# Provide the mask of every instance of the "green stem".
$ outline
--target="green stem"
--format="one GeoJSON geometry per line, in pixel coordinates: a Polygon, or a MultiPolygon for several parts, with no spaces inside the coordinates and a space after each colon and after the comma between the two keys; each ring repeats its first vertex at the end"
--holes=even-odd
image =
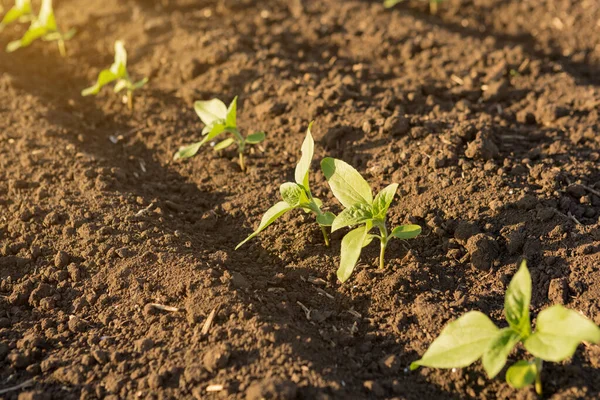
{"type": "Polygon", "coordinates": [[[330,245],[329,238],[325,227],[324,226],[320,226],[324,239],[325,244],[328,248],[330,245]]]}
{"type": "Polygon", "coordinates": [[[437,14],[438,8],[438,1],[436,0],[430,0],[430,13],[434,15],[437,14]]]}
{"type": "Polygon", "coordinates": [[[378,227],[380,231],[381,236],[380,239],[380,252],[379,267],[380,269],[384,269],[385,265],[385,252],[388,242],[388,232],[385,224],[385,220],[381,223],[377,224],[378,227]]]}
{"type": "Polygon", "coordinates": [[[542,389],[542,385],[541,376],[543,362],[541,358],[536,357],[534,361],[535,361],[536,370],[535,389],[537,395],[541,397],[543,393],[542,389]]]}
{"type": "Polygon", "coordinates": [[[66,57],[66,47],[64,41],[65,40],[59,39],[58,42],[59,53],[60,53],[62,57],[66,57]]]}
{"type": "Polygon", "coordinates": [[[246,170],[244,158],[244,155],[242,151],[240,151],[239,154],[239,164],[242,171],[245,172],[246,170]]]}
{"type": "Polygon", "coordinates": [[[133,91],[129,90],[127,92],[127,99],[128,109],[131,111],[133,111],[133,99],[132,92],[133,91]]]}

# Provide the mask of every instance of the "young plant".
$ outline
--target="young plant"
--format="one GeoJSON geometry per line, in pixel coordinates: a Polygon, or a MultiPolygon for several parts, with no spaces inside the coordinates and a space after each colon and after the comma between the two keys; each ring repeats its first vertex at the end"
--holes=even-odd
{"type": "Polygon", "coordinates": [[[0,22],[0,31],[4,30],[4,27],[16,21],[25,22],[31,20],[33,14],[32,13],[31,0],[16,0],[14,6],[9,9],[3,18],[0,22]]]}
{"type": "Polygon", "coordinates": [[[325,244],[329,247],[329,240],[326,227],[331,225],[335,217],[334,213],[321,211],[322,203],[319,199],[312,196],[309,184],[309,172],[314,150],[314,141],[311,133],[312,121],[307,130],[306,136],[302,145],[301,150],[302,155],[295,169],[295,182],[286,182],[280,186],[280,191],[283,201],[278,202],[267,211],[262,218],[258,228],[243,241],[236,246],[236,250],[249,240],[256,236],[270,225],[278,218],[288,211],[299,208],[308,213],[313,212],[316,216],[316,220],[320,227],[323,235],[325,244]]]}
{"type": "Polygon", "coordinates": [[[199,150],[201,146],[224,133],[230,133],[234,136],[217,143],[214,147],[215,151],[223,150],[236,143],[239,156],[239,164],[242,170],[245,171],[244,153],[246,145],[257,144],[261,142],[265,139],[265,132],[256,132],[244,137],[242,135],[237,128],[237,95],[228,107],[219,99],[214,99],[206,101],[196,101],[194,107],[197,114],[205,126],[202,131],[204,138],[200,141],[187,146],[181,147],[174,157],[174,160],[189,158],[195,155],[199,150]]]}
{"type": "Polygon", "coordinates": [[[508,368],[505,377],[508,384],[517,389],[533,384],[538,395],[542,395],[542,385],[541,376],[543,361],[559,362],[571,357],[581,342],[600,343],[600,328],[579,313],[568,309],[560,305],[555,305],[541,311],[537,316],[536,329],[532,332],[529,313],[532,284],[531,278],[525,260],[511,281],[506,292],[504,309],[508,327],[500,329],[483,313],[476,311],[470,311],[446,326],[421,359],[411,364],[411,371],[421,366],[437,368],[455,368],[466,367],[481,358],[484,369],[490,378],[495,377],[505,366],[509,354],[517,344],[522,343],[527,351],[533,355],[535,359],[519,361],[508,368]]]}
{"type": "MultiPolygon", "coordinates": [[[[436,14],[438,10],[438,4],[445,0],[427,0],[429,1],[430,11],[431,14],[436,14]]],[[[384,0],[384,6],[385,8],[389,8],[393,7],[397,4],[404,1],[405,0],[384,0]]]]}
{"type": "Polygon", "coordinates": [[[322,170],[335,196],[345,208],[334,220],[331,228],[332,232],[344,227],[360,225],[346,234],[341,243],[341,258],[337,276],[341,282],[345,282],[350,276],[360,256],[362,248],[366,246],[376,237],[380,242],[380,268],[384,269],[384,255],[390,238],[413,239],[421,233],[421,227],[417,225],[402,225],[395,228],[388,234],[386,223],[386,215],[395,195],[398,184],[391,184],[379,192],[374,199],[369,185],[355,169],[348,164],[340,160],[332,158],[324,158],[321,163],[322,170]],[[379,229],[379,235],[369,233],[373,227],[379,229]]]}
{"type": "Polygon", "coordinates": [[[52,5],[52,0],[42,0],[41,8],[38,16],[34,18],[30,26],[21,39],[8,43],[6,50],[8,52],[16,51],[17,49],[29,46],[32,42],[40,38],[45,41],[56,41],[58,45],[59,51],[62,56],[66,56],[66,52],[65,41],[69,40],[75,35],[76,31],[74,28],[64,33],[59,30],[56,22],[52,5]]]}
{"type": "Polygon", "coordinates": [[[113,92],[118,93],[124,89],[127,89],[127,102],[129,110],[133,110],[133,92],[142,87],[148,82],[148,78],[146,77],[136,83],[131,80],[127,71],[127,54],[123,41],[117,40],[114,45],[115,53],[114,61],[110,68],[102,70],[99,74],[95,85],[85,89],[81,92],[82,96],[97,95],[102,87],[112,82],[116,81],[113,92]]]}

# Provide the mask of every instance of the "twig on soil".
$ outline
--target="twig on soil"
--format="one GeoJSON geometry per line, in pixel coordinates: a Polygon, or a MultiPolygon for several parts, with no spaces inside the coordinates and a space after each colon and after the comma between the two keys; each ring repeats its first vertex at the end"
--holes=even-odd
{"type": "Polygon", "coordinates": [[[599,197],[600,197],[600,191],[594,189],[590,187],[585,185],[581,185],[582,187],[591,193],[599,197]]]}
{"type": "Polygon", "coordinates": [[[25,381],[20,384],[10,387],[4,389],[0,389],[0,395],[2,395],[9,392],[19,390],[26,387],[30,386],[34,381],[34,379],[30,379],[26,381],[25,381]]]}
{"type": "Polygon", "coordinates": [[[570,211],[569,210],[568,215],[561,212],[557,210],[554,210],[557,214],[562,216],[565,218],[570,219],[578,225],[584,225],[579,221],[572,215],[570,211]]]}
{"type": "Polygon", "coordinates": [[[310,320],[311,318],[310,319],[311,310],[309,309],[303,304],[299,301],[295,302],[301,307],[305,314],[307,319],[310,320]]]}
{"type": "Polygon", "coordinates": [[[149,303],[149,305],[153,307],[162,311],[177,312],[179,311],[179,308],[164,305],[156,303],[149,303]]]}
{"type": "Polygon", "coordinates": [[[313,284],[316,285],[322,286],[326,286],[327,282],[324,280],[320,278],[312,276],[309,276],[308,278],[308,282],[313,284]]]}
{"type": "Polygon", "coordinates": [[[207,336],[211,329],[212,325],[217,313],[218,313],[220,306],[216,306],[211,312],[208,317],[203,326],[201,330],[201,336],[207,336]]]}
{"type": "Polygon", "coordinates": [[[150,205],[145,208],[138,211],[135,215],[137,217],[141,216],[147,213],[153,208],[157,205],[156,204],[155,202],[152,202],[150,205]]]}
{"type": "Polygon", "coordinates": [[[363,316],[355,310],[353,309],[355,308],[350,308],[352,309],[347,310],[348,313],[357,318],[361,318],[363,316]]]}
{"type": "Polygon", "coordinates": [[[222,391],[224,388],[225,387],[221,384],[212,384],[208,386],[207,385],[206,391],[209,392],[215,392],[222,391]]]}
{"type": "Polygon", "coordinates": [[[324,290],[320,288],[315,288],[318,293],[327,297],[330,299],[334,299],[334,296],[328,293],[324,290]]]}

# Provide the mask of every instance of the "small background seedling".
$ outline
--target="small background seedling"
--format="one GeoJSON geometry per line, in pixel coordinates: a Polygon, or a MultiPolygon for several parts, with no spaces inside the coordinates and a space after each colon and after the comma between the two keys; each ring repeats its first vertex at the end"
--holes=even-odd
{"type": "Polygon", "coordinates": [[[129,110],[133,110],[133,92],[138,89],[144,86],[148,81],[147,77],[137,82],[133,82],[130,78],[127,69],[127,54],[123,41],[117,40],[114,45],[115,55],[114,61],[110,68],[102,70],[99,74],[95,85],[85,89],[81,92],[82,96],[97,95],[102,87],[112,82],[116,81],[113,92],[118,93],[124,89],[127,89],[127,102],[129,110]]]}
{"type": "MultiPolygon", "coordinates": [[[[430,11],[431,14],[436,14],[438,10],[438,5],[444,1],[445,0],[426,0],[429,1],[430,11]]],[[[397,4],[406,0],[384,0],[384,7],[387,8],[391,8],[395,6],[397,4]]]]}
{"type": "Polygon", "coordinates": [[[386,248],[391,238],[410,239],[420,235],[421,227],[417,225],[404,225],[396,227],[389,234],[386,225],[386,215],[395,195],[398,185],[394,183],[381,190],[374,199],[370,186],[355,169],[343,161],[332,158],[324,158],[321,163],[322,170],[335,196],[345,208],[335,219],[332,224],[332,232],[344,227],[357,225],[361,225],[346,234],[342,241],[340,266],[337,272],[338,279],[343,283],[349,278],[360,256],[363,247],[367,246],[375,238],[380,239],[380,268],[384,269],[384,257],[386,248]],[[378,228],[380,235],[368,233],[373,228],[378,228]]]}
{"type": "Polygon", "coordinates": [[[286,212],[299,208],[309,213],[314,213],[322,231],[325,243],[328,247],[329,241],[326,227],[331,225],[335,217],[334,213],[321,211],[322,203],[319,199],[312,196],[309,183],[309,175],[310,167],[314,152],[314,141],[311,133],[312,121],[307,130],[306,136],[301,149],[302,154],[295,170],[295,182],[286,182],[280,186],[280,191],[283,201],[278,202],[267,211],[262,218],[258,228],[242,242],[237,245],[237,249],[265,229],[286,212]]]}
{"type": "MultiPolygon", "coordinates": [[[[29,22],[33,17],[31,4],[31,0],[16,0],[14,6],[9,9],[0,22],[0,32],[8,25],[16,21],[23,22],[29,22]]],[[[0,3],[0,13],[4,9],[0,3]]]]}
{"type": "Polygon", "coordinates": [[[239,131],[237,127],[237,95],[228,107],[220,99],[214,99],[206,101],[196,101],[194,107],[197,114],[205,126],[202,131],[203,139],[199,142],[180,148],[174,157],[175,160],[189,158],[197,154],[201,146],[224,133],[230,133],[234,136],[217,143],[214,147],[215,151],[223,150],[235,144],[237,145],[240,168],[245,171],[244,153],[246,146],[261,143],[265,138],[265,132],[256,132],[244,137],[239,131]]]}
{"type": "Polygon", "coordinates": [[[532,286],[531,278],[525,260],[511,281],[506,292],[504,309],[508,327],[500,329],[483,313],[476,311],[469,312],[447,325],[425,353],[421,359],[410,364],[413,370],[421,366],[437,368],[455,368],[466,367],[481,358],[483,366],[490,379],[494,377],[504,368],[508,356],[517,344],[522,343],[526,350],[535,356],[533,360],[517,362],[508,369],[505,376],[507,383],[518,389],[534,384],[537,393],[542,396],[542,383],[541,376],[543,361],[559,362],[571,357],[581,342],[600,343],[600,329],[591,321],[579,313],[568,309],[560,305],[555,305],[541,311],[537,316],[536,329],[532,333],[529,314],[532,286]]]}
{"type": "Polygon", "coordinates": [[[65,42],[71,39],[75,35],[76,30],[72,29],[64,33],[59,30],[56,22],[52,5],[52,0],[42,0],[40,11],[37,17],[34,18],[30,26],[21,39],[8,43],[6,50],[8,52],[16,51],[17,49],[29,46],[32,42],[40,38],[45,41],[56,41],[61,55],[66,57],[66,51],[65,42]]]}

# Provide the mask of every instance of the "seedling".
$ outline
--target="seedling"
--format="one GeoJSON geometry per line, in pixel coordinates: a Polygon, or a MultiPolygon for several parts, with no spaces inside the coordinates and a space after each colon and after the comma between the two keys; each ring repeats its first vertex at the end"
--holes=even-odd
{"type": "MultiPolygon", "coordinates": [[[[0,22],[0,31],[4,30],[4,27],[16,21],[23,22],[30,21],[33,15],[32,13],[31,0],[16,0],[14,6],[9,9],[3,18],[0,22]]],[[[0,12],[1,10],[1,4],[0,6],[0,12]]]]}
{"type": "Polygon", "coordinates": [[[324,158],[321,163],[322,170],[335,196],[345,208],[332,222],[331,232],[347,226],[361,225],[346,234],[342,240],[340,266],[337,272],[337,278],[344,283],[350,276],[360,256],[363,247],[367,246],[375,238],[380,239],[380,268],[384,269],[384,257],[386,248],[391,238],[408,239],[414,238],[420,234],[422,228],[417,225],[402,225],[395,228],[389,234],[386,225],[386,215],[395,195],[398,184],[391,184],[379,192],[374,199],[369,185],[358,172],[348,164],[340,160],[331,158],[324,158]],[[371,228],[378,228],[380,234],[370,234],[371,228]]]}
{"type": "Polygon", "coordinates": [[[38,16],[34,18],[30,26],[21,39],[8,43],[6,50],[8,52],[16,51],[17,49],[29,46],[32,42],[40,38],[45,41],[56,41],[58,45],[59,51],[62,56],[66,56],[66,51],[65,42],[71,39],[75,35],[76,30],[72,29],[64,33],[59,30],[56,22],[52,5],[52,0],[42,0],[40,11],[38,16]]]}
{"type": "Polygon", "coordinates": [[[215,151],[223,150],[236,143],[239,156],[239,164],[242,171],[245,171],[244,153],[246,145],[261,143],[265,138],[265,132],[256,132],[244,137],[242,135],[237,128],[237,95],[228,107],[219,99],[214,99],[206,101],[196,101],[194,107],[197,114],[205,126],[201,134],[205,137],[200,141],[187,146],[181,147],[174,157],[175,160],[189,158],[195,155],[199,150],[201,146],[224,133],[230,133],[234,136],[217,143],[214,147],[215,151]]]}
{"type": "Polygon", "coordinates": [[[504,309],[508,327],[500,329],[483,313],[476,311],[470,311],[446,326],[421,359],[411,364],[411,371],[421,366],[437,368],[453,368],[466,367],[481,358],[483,366],[489,378],[495,377],[504,367],[509,354],[517,344],[522,343],[527,351],[533,355],[535,359],[518,361],[508,368],[505,377],[508,384],[517,389],[533,384],[538,395],[542,396],[542,385],[541,376],[543,361],[559,362],[571,357],[581,342],[600,343],[600,328],[579,313],[568,309],[560,305],[555,305],[541,311],[537,317],[536,330],[532,333],[529,313],[532,284],[526,261],[523,261],[518,271],[512,279],[506,292],[504,309]]]}
{"type": "Polygon", "coordinates": [[[99,74],[95,85],[85,89],[81,92],[82,96],[97,95],[102,87],[112,82],[116,81],[113,92],[118,93],[124,89],[127,89],[127,102],[129,110],[133,110],[133,92],[142,87],[149,81],[147,77],[137,82],[132,81],[127,71],[127,54],[123,41],[117,40],[114,45],[115,53],[114,61],[110,68],[102,70],[99,74]]]}
{"type": "MultiPolygon", "coordinates": [[[[431,14],[436,14],[438,10],[438,4],[439,4],[445,0],[427,0],[429,1],[430,11],[431,14]]],[[[404,0],[384,0],[384,7],[386,8],[390,8],[401,2],[406,1],[404,0]]]]}
{"type": "Polygon", "coordinates": [[[236,250],[269,226],[278,218],[287,212],[299,208],[308,213],[314,213],[323,234],[325,244],[329,247],[329,240],[326,227],[331,225],[335,217],[334,213],[321,211],[322,203],[319,199],[312,196],[309,184],[309,172],[314,150],[314,141],[311,133],[312,121],[307,131],[301,150],[302,155],[295,169],[295,182],[286,182],[280,186],[280,191],[283,201],[278,202],[265,213],[262,218],[258,228],[243,241],[236,246],[236,250]]]}

